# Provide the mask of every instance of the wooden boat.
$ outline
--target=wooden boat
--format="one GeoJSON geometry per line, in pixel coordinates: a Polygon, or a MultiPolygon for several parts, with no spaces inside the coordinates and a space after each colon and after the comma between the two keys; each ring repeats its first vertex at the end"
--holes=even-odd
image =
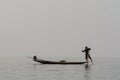
{"type": "Polygon", "coordinates": [[[73,65],[78,64],[85,64],[87,62],[66,62],[65,60],[57,61],[49,61],[41,59],[38,59],[35,55],[33,58],[33,61],[38,62],[42,64],[69,64],[73,65]]]}

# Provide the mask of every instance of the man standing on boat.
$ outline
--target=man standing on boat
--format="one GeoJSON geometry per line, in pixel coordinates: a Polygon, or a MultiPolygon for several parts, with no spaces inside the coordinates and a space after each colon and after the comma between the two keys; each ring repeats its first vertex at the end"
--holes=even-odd
{"type": "Polygon", "coordinates": [[[85,52],[85,58],[87,63],[90,61],[87,59],[90,59],[93,64],[93,61],[89,53],[89,52],[91,49],[92,48],[88,48],[86,45],[85,50],[82,50],[82,52],[85,52]]]}

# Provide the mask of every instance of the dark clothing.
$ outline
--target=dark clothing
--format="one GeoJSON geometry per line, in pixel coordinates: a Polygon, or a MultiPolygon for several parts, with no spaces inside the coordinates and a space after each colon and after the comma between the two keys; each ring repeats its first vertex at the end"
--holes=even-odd
{"type": "Polygon", "coordinates": [[[90,58],[89,51],[92,49],[88,48],[84,48],[86,49],[81,52],[85,52],[85,59],[88,59],[89,56],[90,58]]]}
{"type": "Polygon", "coordinates": [[[92,63],[93,61],[89,53],[89,51],[92,49],[90,48],[86,47],[84,48],[86,49],[81,52],[85,52],[85,58],[88,63],[88,57],[91,61],[92,63]]]}
{"type": "Polygon", "coordinates": [[[86,49],[81,52],[86,52],[88,54],[91,49],[92,48],[84,48],[86,49]]]}

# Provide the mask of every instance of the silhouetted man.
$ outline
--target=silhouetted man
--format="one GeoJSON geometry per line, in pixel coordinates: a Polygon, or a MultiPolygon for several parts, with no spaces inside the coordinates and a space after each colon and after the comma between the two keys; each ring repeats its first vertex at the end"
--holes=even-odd
{"type": "Polygon", "coordinates": [[[89,53],[89,52],[91,49],[92,48],[88,48],[86,45],[85,50],[82,50],[82,52],[85,52],[85,57],[87,64],[89,62],[88,57],[90,59],[93,64],[93,61],[89,53]]]}

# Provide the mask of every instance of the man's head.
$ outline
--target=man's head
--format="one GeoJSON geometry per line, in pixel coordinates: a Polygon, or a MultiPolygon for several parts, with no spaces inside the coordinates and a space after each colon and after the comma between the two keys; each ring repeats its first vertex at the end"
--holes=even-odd
{"type": "Polygon", "coordinates": [[[85,45],[85,49],[88,49],[87,45],[86,47],[85,45]]]}

